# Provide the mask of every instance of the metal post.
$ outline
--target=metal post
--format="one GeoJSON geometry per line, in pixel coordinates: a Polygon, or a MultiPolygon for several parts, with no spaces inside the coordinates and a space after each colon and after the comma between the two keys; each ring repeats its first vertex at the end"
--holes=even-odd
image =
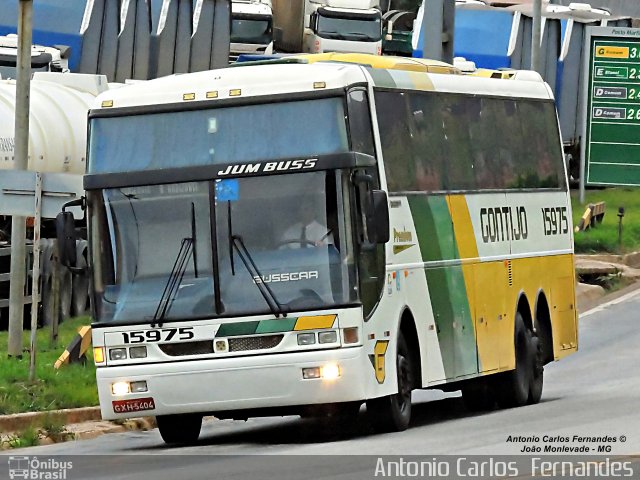
{"type": "Polygon", "coordinates": [[[453,63],[453,53],[455,6],[455,0],[425,0],[424,5],[424,11],[421,29],[423,33],[423,58],[443,61],[449,63],[453,63]]]}
{"type": "Polygon", "coordinates": [[[541,41],[541,22],[542,18],[541,11],[542,9],[541,0],[533,0],[533,18],[532,35],[531,58],[531,69],[536,71],[542,74],[541,69],[540,47],[541,41]]]}
{"type": "MultiPolygon", "coordinates": [[[[16,92],[15,137],[15,157],[14,170],[26,170],[28,166],[29,114],[29,106],[31,63],[32,26],[33,4],[31,0],[19,0],[17,73],[16,92]]],[[[22,357],[22,346],[25,282],[26,248],[26,232],[25,217],[19,216],[12,216],[11,244],[12,250],[11,256],[8,355],[18,357],[22,357]]]]}
{"type": "Polygon", "coordinates": [[[51,264],[52,272],[52,279],[51,298],[52,308],[51,331],[51,342],[53,345],[57,345],[58,333],[58,329],[60,318],[60,303],[61,299],[60,294],[61,267],[59,254],[60,248],[58,241],[54,239],[53,242],[53,252],[51,264]]]}
{"type": "Polygon", "coordinates": [[[36,172],[35,199],[35,215],[33,239],[32,295],[31,312],[30,352],[30,360],[29,381],[34,382],[36,374],[36,359],[38,311],[40,292],[39,283],[40,285],[40,239],[41,217],[42,179],[42,173],[36,172]]]}

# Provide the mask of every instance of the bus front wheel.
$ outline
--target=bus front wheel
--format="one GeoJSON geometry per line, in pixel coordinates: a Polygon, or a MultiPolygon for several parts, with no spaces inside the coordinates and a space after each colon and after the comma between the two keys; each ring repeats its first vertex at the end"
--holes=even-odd
{"type": "Polygon", "coordinates": [[[202,415],[196,414],[182,414],[178,415],[171,415],[157,416],[156,418],[160,434],[165,443],[170,445],[183,444],[188,444],[196,442],[200,433],[202,422],[202,415]]]}
{"type": "Polygon", "coordinates": [[[367,408],[367,413],[371,423],[377,431],[385,432],[396,431],[402,431],[408,428],[411,417],[411,394],[414,384],[412,363],[407,344],[402,334],[399,332],[396,359],[398,393],[380,398],[373,399],[366,402],[367,408]]]}

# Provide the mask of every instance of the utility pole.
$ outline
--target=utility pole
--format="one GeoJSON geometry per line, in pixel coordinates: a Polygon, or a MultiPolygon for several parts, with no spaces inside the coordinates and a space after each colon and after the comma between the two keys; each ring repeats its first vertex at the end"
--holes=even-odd
{"type": "MultiPolygon", "coordinates": [[[[19,0],[18,19],[18,43],[15,120],[15,170],[26,170],[28,166],[29,114],[32,30],[33,0],[19,0]]],[[[13,215],[12,219],[11,246],[9,324],[8,357],[22,357],[23,341],[22,337],[23,331],[24,300],[26,268],[26,217],[13,215]]]]}
{"type": "Polygon", "coordinates": [[[536,71],[541,74],[542,74],[540,51],[541,37],[542,7],[542,0],[533,0],[533,21],[531,55],[531,69],[536,71]]]}
{"type": "Polygon", "coordinates": [[[424,0],[424,11],[422,23],[423,41],[423,58],[443,61],[452,64],[454,56],[454,33],[455,11],[455,0],[424,0]]]}

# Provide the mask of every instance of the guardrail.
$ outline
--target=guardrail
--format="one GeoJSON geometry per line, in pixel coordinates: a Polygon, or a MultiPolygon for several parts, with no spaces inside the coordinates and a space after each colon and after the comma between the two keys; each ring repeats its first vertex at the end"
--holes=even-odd
{"type": "Polygon", "coordinates": [[[588,205],[579,223],[575,228],[576,233],[595,227],[597,224],[602,223],[605,213],[605,203],[603,200],[602,202],[594,203],[588,205]]]}

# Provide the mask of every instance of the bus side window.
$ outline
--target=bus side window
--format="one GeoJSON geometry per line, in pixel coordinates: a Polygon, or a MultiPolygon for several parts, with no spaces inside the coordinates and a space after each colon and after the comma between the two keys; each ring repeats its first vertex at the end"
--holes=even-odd
{"type": "Polygon", "coordinates": [[[369,104],[365,90],[361,86],[353,89],[349,92],[347,101],[349,130],[351,142],[351,150],[375,156],[375,150],[369,104]]]}

